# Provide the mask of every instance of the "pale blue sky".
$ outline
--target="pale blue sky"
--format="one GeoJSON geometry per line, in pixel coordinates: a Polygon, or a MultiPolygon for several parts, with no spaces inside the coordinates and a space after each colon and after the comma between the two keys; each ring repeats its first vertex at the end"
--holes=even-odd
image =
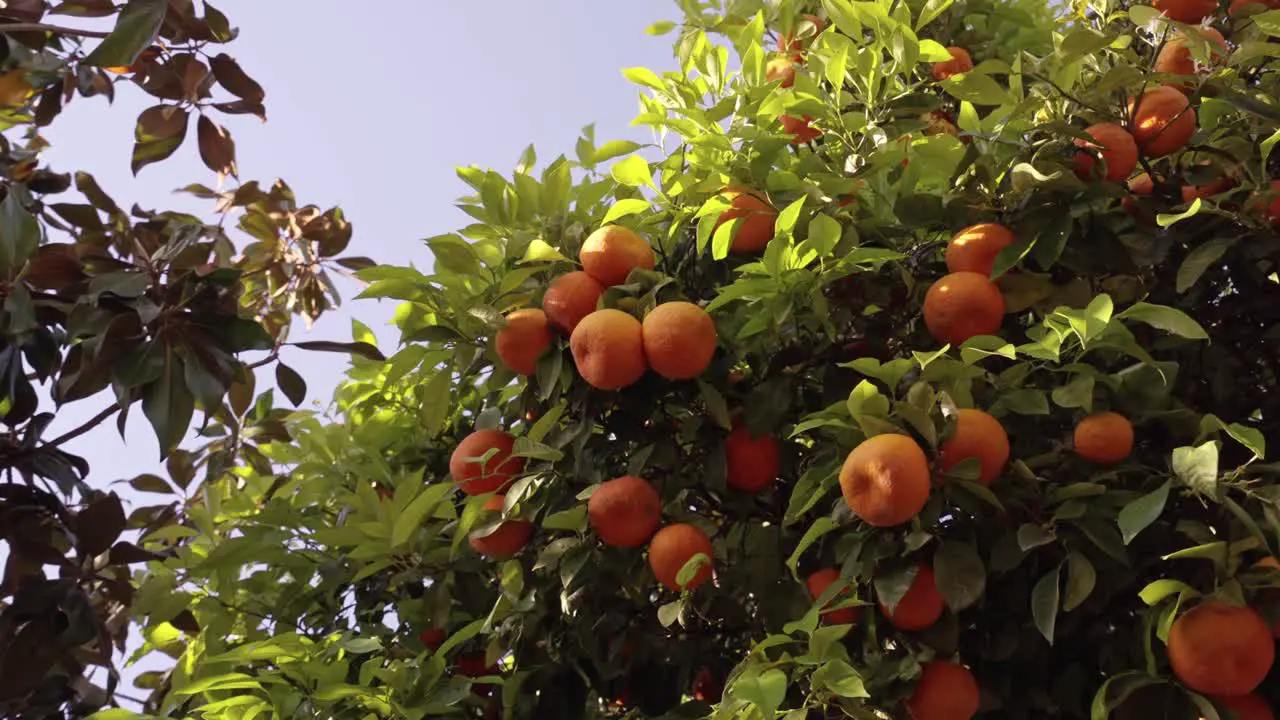
{"type": "MultiPolygon", "coordinates": [[[[343,207],[356,232],[347,254],[365,255],[381,262],[429,268],[430,256],[420,239],[460,228],[471,221],[452,204],[468,190],[455,175],[455,166],[475,164],[508,173],[525,147],[534,142],[541,164],[572,150],[581,126],[595,122],[598,139],[651,140],[648,130],[628,126],[637,111],[636,90],[619,72],[627,66],[671,68],[670,38],[643,34],[653,21],[679,16],[671,0],[508,0],[445,2],[441,0],[367,0],[358,4],[336,0],[259,0],[220,4],[242,33],[228,51],[267,89],[268,123],[243,115],[227,122],[236,142],[241,178],[265,184],[284,177],[302,203],[343,207]]],[[[54,146],[45,156],[56,170],[88,169],[125,208],[134,202],[151,209],[178,208],[209,216],[210,204],[170,192],[190,182],[213,183],[212,174],[200,164],[193,137],[170,159],[143,169],[135,180],[128,171],[134,119],[153,100],[136,89],[123,84],[112,107],[102,98],[77,99],[45,134],[54,146]]],[[[138,407],[134,409],[124,450],[111,422],[67,446],[91,460],[94,486],[157,469],[157,445],[138,407]]],[[[389,355],[398,336],[385,326],[395,305],[386,301],[349,302],[359,289],[347,282],[339,286],[347,305],[320,322],[305,338],[349,340],[351,316],[372,326],[389,355]]],[[[308,401],[327,402],[347,363],[345,356],[289,351],[285,358],[308,380],[308,401]]],[[[79,424],[110,402],[106,394],[66,408],[48,433],[52,437],[79,424]]],[[[299,326],[293,340],[305,339],[299,326]]]]}
{"type": "MultiPolygon", "coordinates": [[[[525,147],[534,142],[542,163],[572,151],[582,125],[596,122],[598,139],[652,140],[647,130],[628,126],[637,111],[637,90],[620,75],[623,67],[672,68],[670,37],[649,37],[643,31],[655,21],[679,16],[672,0],[501,0],[458,2],[439,0],[243,0],[218,4],[242,31],[229,51],[267,90],[268,123],[242,115],[227,122],[236,142],[242,180],[289,181],[301,203],[343,207],[356,232],[348,253],[429,269],[430,257],[420,239],[461,228],[470,221],[452,203],[468,190],[455,175],[455,166],[475,164],[508,173],[525,147]]],[[[112,107],[102,98],[76,99],[44,135],[54,145],[45,157],[56,171],[87,170],[125,207],[181,209],[210,217],[210,204],[171,192],[191,182],[214,183],[198,157],[193,137],[170,159],[143,169],[136,180],[128,171],[135,117],[154,101],[136,89],[123,84],[112,107]]],[[[160,470],[156,442],[138,406],[133,410],[124,446],[111,421],[66,446],[91,461],[94,487],[160,470]]],[[[387,301],[349,301],[359,290],[350,282],[339,286],[348,304],[319,323],[308,335],[296,328],[293,339],[349,339],[352,316],[373,327],[386,353],[395,351],[396,331],[386,327],[395,305],[387,301]]],[[[293,351],[285,357],[308,380],[308,400],[327,403],[347,363],[345,356],[293,351]]],[[[65,408],[49,432],[49,438],[78,425],[111,402],[107,393],[65,408]]],[[[165,496],[138,496],[122,484],[114,486],[133,504],[164,503],[165,496]]],[[[125,674],[160,666],[153,659],[125,674]]],[[[57,18],[66,25],[89,26],[73,18],[57,18]]],[[[141,695],[126,681],[121,691],[141,695]]]]}

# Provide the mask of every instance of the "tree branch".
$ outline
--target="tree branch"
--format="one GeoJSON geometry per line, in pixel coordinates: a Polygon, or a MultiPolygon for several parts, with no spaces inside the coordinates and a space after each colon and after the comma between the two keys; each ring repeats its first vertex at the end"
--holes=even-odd
{"type": "Polygon", "coordinates": [[[119,403],[114,403],[100,412],[88,421],[47,443],[45,447],[57,447],[88,432],[120,410],[119,403]]]}
{"type": "Polygon", "coordinates": [[[0,24],[0,34],[7,34],[25,32],[43,32],[93,38],[107,38],[110,33],[106,31],[97,31],[37,23],[14,23],[10,24],[0,24]]]}

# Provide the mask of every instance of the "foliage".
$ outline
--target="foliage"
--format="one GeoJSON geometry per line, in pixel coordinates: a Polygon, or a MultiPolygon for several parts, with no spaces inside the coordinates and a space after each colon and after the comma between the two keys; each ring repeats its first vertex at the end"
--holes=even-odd
{"type": "MultiPolygon", "coordinates": [[[[281,388],[296,405],[306,393],[299,374],[275,360],[295,314],[312,320],[337,302],[327,273],[352,236],[341,211],[299,205],[285,182],[266,189],[251,181],[223,191],[192,184],[186,191],[216,201],[221,219],[211,224],[185,212],[120,207],[87,172],[58,172],[41,161],[48,144],[40,134],[68,104],[134,86],[158,101],[138,117],[133,171],[170,156],[183,144],[193,114],[199,155],[219,176],[236,175],[235,148],[229,132],[212,118],[218,113],[263,115],[264,90],[220,47],[237,36],[224,15],[208,3],[132,0],[119,8],[105,0],[70,0],[49,13],[81,17],[118,16],[113,32],[98,33],[45,24],[46,2],[8,2],[0,12],[0,96],[0,165],[4,172],[0,203],[0,410],[5,428],[0,450],[0,534],[8,557],[0,587],[0,716],[15,718],[81,717],[111,703],[119,677],[115,663],[129,636],[131,609],[195,635],[202,626],[177,595],[138,594],[130,571],[172,553],[152,544],[146,551],[121,534],[138,529],[156,536],[193,517],[186,504],[240,463],[271,471],[259,449],[264,443],[288,441],[287,410],[274,407],[270,391],[253,398],[253,369],[274,364],[281,388]],[[78,437],[114,416],[120,432],[139,407],[156,436],[170,479],[145,474],[129,482],[135,491],[166,494],[166,503],[126,511],[118,495],[67,447],[78,437]],[[107,405],[83,425],[52,439],[46,431],[65,405],[107,405]],[[177,450],[200,410],[199,433],[210,441],[197,452],[177,450]],[[239,253],[233,239],[242,231],[253,240],[239,253]],[[248,365],[241,354],[265,350],[266,357],[248,365]],[[93,672],[106,679],[105,688],[88,681],[93,672]]],[[[377,353],[365,344],[321,343],[319,349],[377,353]]],[[[368,259],[350,257],[336,262],[351,268],[368,267],[368,259]]]]}
{"type": "MultiPolygon", "coordinates": [[[[597,140],[587,127],[572,159],[558,157],[539,169],[531,147],[510,176],[476,168],[458,169],[472,193],[459,203],[472,225],[426,241],[436,258],[432,273],[385,265],[361,270],[366,298],[396,298],[403,346],[387,360],[356,358],[329,420],[301,415],[284,422],[295,441],[259,445],[265,464],[238,466],[142,544],[170,555],[150,563],[134,607],[153,650],[178,660],[155,684],[147,712],[158,717],[703,717],[732,718],[901,717],[924,660],[953,657],[972,669],[982,690],[983,718],[1104,718],[1113,715],[1218,718],[1213,702],[1176,682],[1163,643],[1178,612],[1208,595],[1253,606],[1277,621],[1276,574],[1251,567],[1280,544],[1280,491],[1264,440],[1280,436],[1276,357],[1279,236],[1267,212],[1280,114],[1274,58],[1280,10],[1214,18],[1235,49],[1190,88],[1199,127],[1185,151],[1140,161],[1156,181],[1151,196],[1072,172],[1084,127],[1107,121],[1127,125],[1126,100],[1163,80],[1148,69],[1179,27],[1141,4],[1078,0],[1051,7],[1033,0],[681,1],[681,22],[660,23],[652,33],[676,32],[677,71],[624,70],[644,90],[638,123],[656,131],[654,145],[597,140]],[[492,341],[508,311],[537,306],[549,281],[572,268],[586,235],[605,223],[625,224],[650,239],[658,265],[605,292],[600,303],[642,317],[658,303],[681,298],[705,305],[721,338],[713,363],[696,381],[670,382],[651,374],[620,392],[598,392],[579,379],[566,339],[557,337],[527,379],[498,364],[492,341]],[[640,474],[661,491],[664,523],[690,522],[713,536],[715,581],[680,595],[657,587],[642,551],[603,547],[590,529],[584,501],[602,480],[640,474]],[[942,251],[954,231],[983,220],[1005,223],[1017,237],[994,261],[1007,312],[999,332],[946,347],[933,340],[920,317],[924,294],[945,271],[942,251]],[[936,479],[932,496],[910,524],[876,529],[855,517],[838,493],[840,464],[861,440],[903,431],[927,450],[936,479]],[[526,470],[504,496],[507,512],[538,524],[531,545],[510,561],[483,560],[465,540],[493,529],[483,496],[463,497],[449,479],[448,458],[462,438],[482,427],[513,432],[526,470]],[[936,450],[955,433],[957,408],[984,408],[1009,432],[1013,460],[989,489],[970,460],[942,471],[936,450]],[[780,480],[759,496],[728,488],[724,440],[736,418],[784,443],[780,480]],[[715,226],[729,184],[762,191],[778,212],[773,239],[760,257],[729,254],[736,223],[715,226]],[[1072,429],[1087,413],[1112,409],[1134,421],[1137,441],[1129,458],[1113,467],[1090,463],[1073,452],[1072,429]],[[923,632],[895,630],[874,607],[898,605],[924,563],[931,564],[947,611],[923,632]],[[808,11],[826,18],[790,88],[764,78],[776,39],[808,11]],[[848,586],[863,612],[855,625],[820,625],[819,609],[848,586]],[[939,82],[930,71],[953,44],[969,48],[977,67],[939,82]],[[780,117],[807,118],[821,134],[802,145],[781,128],[780,117]],[[812,599],[804,578],[832,566],[843,578],[812,599]],[[1218,180],[1223,191],[1185,201],[1181,192],[1218,180]],[[184,606],[200,624],[199,632],[171,622],[184,606]],[[435,648],[418,634],[436,627],[449,638],[435,648]]],[[[1278,702],[1276,670],[1261,691],[1278,702]]]]}

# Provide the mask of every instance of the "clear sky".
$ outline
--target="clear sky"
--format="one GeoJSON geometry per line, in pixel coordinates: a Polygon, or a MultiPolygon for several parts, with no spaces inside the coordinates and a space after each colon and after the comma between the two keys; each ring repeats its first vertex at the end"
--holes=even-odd
{"type": "MultiPolygon", "coordinates": [[[[455,166],[476,164],[508,174],[527,144],[535,143],[540,165],[564,152],[571,157],[581,126],[595,122],[598,139],[652,140],[647,130],[628,126],[637,109],[637,89],[621,77],[621,68],[640,65],[660,70],[674,68],[669,37],[649,37],[643,32],[654,21],[679,17],[673,0],[389,0],[248,0],[218,4],[242,33],[228,50],[267,91],[268,123],[242,115],[227,122],[236,142],[241,178],[268,184],[281,177],[292,186],[301,204],[341,205],[356,230],[348,253],[429,270],[431,259],[421,239],[462,228],[470,220],[452,204],[468,190],[455,175],[455,166]]],[[[193,181],[213,185],[214,177],[199,161],[192,125],[189,141],[169,160],[144,168],[135,180],[128,169],[136,114],[154,102],[139,90],[122,83],[113,107],[103,98],[77,98],[44,135],[54,145],[45,157],[56,171],[91,171],[122,206],[184,210],[211,217],[211,205],[171,192],[193,181]]],[[[68,444],[67,449],[89,459],[95,488],[159,469],[156,441],[139,408],[134,408],[123,447],[112,421],[68,444]]],[[[395,305],[387,301],[349,301],[359,289],[347,282],[339,287],[348,303],[305,335],[299,326],[291,339],[350,339],[352,316],[373,327],[386,354],[395,351],[396,332],[386,327],[395,305]]],[[[295,351],[284,356],[308,380],[308,403],[328,401],[347,363],[345,356],[295,351]]],[[[107,394],[65,408],[49,432],[50,438],[80,424],[111,402],[107,394]]],[[[162,503],[168,498],[135,494],[122,484],[115,487],[132,505],[162,503]]],[[[74,18],[57,18],[63,25],[88,26],[74,18]]]]}

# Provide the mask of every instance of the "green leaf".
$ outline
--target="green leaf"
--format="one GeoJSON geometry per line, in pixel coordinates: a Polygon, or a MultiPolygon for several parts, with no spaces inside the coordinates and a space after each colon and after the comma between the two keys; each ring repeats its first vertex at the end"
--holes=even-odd
{"type": "Polygon", "coordinates": [[[914,30],[918,31],[922,28],[929,24],[949,8],[953,4],[954,0],[928,0],[922,9],[916,21],[914,30]]]}
{"type": "Polygon", "coordinates": [[[1156,221],[1159,226],[1163,228],[1169,227],[1183,220],[1187,219],[1196,215],[1201,208],[1202,203],[1200,198],[1196,198],[1187,209],[1181,213],[1175,214],[1167,214],[1163,213],[1157,214],[1156,221]]]}
{"type": "Polygon", "coordinates": [[[1167,578],[1157,580],[1150,583],[1139,592],[1139,596],[1146,605],[1155,606],[1163,600],[1173,594],[1189,594],[1193,596],[1200,594],[1193,587],[1181,581],[1167,578]]]}
{"type": "Polygon", "coordinates": [[[438,505],[454,491],[455,487],[451,482],[443,481],[427,486],[423,492],[413,499],[395,521],[392,530],[390,542],[391,547],[395,548],[409,541],[425,520],[433,514],[438,505]]]}
{"type": "Polygon", "coordinates": [[[698,380],[699,391],[705,405],[718,425],[727,430],[732,429],[732,421],[726,400],[717,388],[702,380],[698,380]]]}
{"type": "Polygon", "coordinates": [[[1093,393],[1095,385],[1095,379],[1092,375],[1084,374],[1077,374],[1067,384],[1053,389],[1052,396],[1054,403],[1063,408],[1073,408],[1080,407],[1088,411],[1092,410],[1093,393]]]}
{"type": "Polygon", "coordinates": [[[849,698],[866,698],[870,696],[866,689],[862,678],[853,667],[843,660],[837,659],[826,662],[813,673],[811,682],[815,688],[825,688],[839,696],[849,698]]]}
{"type": "Polygon", "coordinates": [[[1073,551],[1067,555],[1067,565],[1068,575],[1066,591],[1063,601],[1063,610],[1069,613],[1085,601],[1092,593],[1096,585],[1097,576],[1095,568],[1084,554],[1073,551]]]}
{"type": "Polygon", "coordinates": [[[307,389],[306,383],[300,374],[282,362],[277,362],[275,372],[277,385],[285,395],[288,400],[296,407],[305,400],[307,389]]]}
{"type": "Polygon", "coordinates": [[[684,564],[678,573],[676,579],[677,586],[684,588],[689,582],[693,580],[703,566],[711,564],[712,561],[710,557],[704,553],[697,553],[684,564]]]}
{"type": "Polygon", "coordinates": [[[613,204],[606,213],[602,222],[603,225],[608,225],[623,217],[643,212],[651,208],[650,203],[646,200],[638,198],[628,198],[617,201],[613,204]]]}
{"type": "Polygon", "coordinates": [[[650,166],[643,158],[637,155],[633,155],[614,164],[611,169],[611,175],[614,180],[621,184],[633,187],[645,186],[654,187],[650,166]]]}
{"type": "Polygon", "coordinates": [[[433,437],[441,432],[453,410],[452,401],[452,373],[447,367],[434,373],[423,389],[423,396],[421,402],[421,417],[423,426],[429,435],[433,437]]]}
{"type": "Polygon", "coordinates": [[[950,77],[941,83],[944,90],[949,94],[959,100],[971,102],[976,105],[1002,105],[1008,102],[1009,98],[1007,90],[1000,86],[991,76],[978,72],[969,72],[950,77]]]}
{"type": "Polygon", "coordinates": [[[1044,392],[1040,390],[1028,389],[1017,389],[999,396],[998,401],[1000,407],[1021,415],[1047,415],[1051,412],[1044,392]]]}
{"type": "Polygon", "coordinates": [[[1033,588],[1031,596],[1031,606],[1033,618],[1036,627],[1051,645],[1053,644],[1056,625],[1056,617],[1059,609],[1060,591],[1059,587],[1061,564],[1053,570],[1042,577],[1033,588]]]}
{"type": "Polygon", "coordinates": [[[789,678],[783,671],[771,667],[758,675],[746,674],[739,677],[732,687],[733,695],[738,698],[754,704],[765,718],[773,718],[777,710],[785,698],[789,678]]]}
{"type": "Polygon", "coordinates": [[[977,550],[971,544],[953,541],[944,541],[935,553],[934,564],[937,588],[949,607],[957,612],[973,605],[982,595],[985,589],[986,572],[977,550]]]}
{"type": "Polygon", "coordinates": [[[1221,498],[1221,491],[1218,483],[1219,461],[1219,450],[1216,441],[1209,441],[1195,447],[1178,447],[1173,450],[1171,464],[1173,471],[1177,478],[1200,494],[1217,499],[1221,498]]]}
{"type": "Polygon", "coordinates": [[[1117,315],[1117,319],[1138,321],[1159,329],[1185,338],[1199,340],[1208,340],[1209,336],[1199,324],[1189,316],[1174,308],[1142,302],[1138,302],[1117,315]]]}
{"type": "Polygon", "coordinates": [[[1025,523],[1019,527],[1016,535],[1018,546],[1023,552],[1054,542],[1055,536],[1038,523],[1025,523]]]}
{"type": "Polygon", "coordinates": [[[1176,291],[1180,294],[1184,293],[1196,284],[1199,279],[1208,268],[1219,261],[1228,249],[1235,245],[1239,238],[1232,237],[1228,238],[1214,238],[1198,246],[1187,255],[1178,269],[1176,277],[1176,291]]]}
{"type": "Polygon", "coordinates": [[[632,153],[644,146],[640,144],[632,141],[622,140],[615,140],[607,142],[595,149],[593,157],[593,163],[598,164],[611,159],[632,153]]]}
{"type": "Polygon", "coordinates": [[[1126,546],[1144,529],[1152,524],[1164,510],[1172,481],[1167,481],[1157,489],[1133,501],[1121,509],[1117,519],[1117,523],[1122,534],[1123,541],[1126,546]]]}
{"type": "Polygon", "coordinates": [[[87,65],[102,67],[115,67],[132,65],[144,49],[155,41],[159,33],[168,4],[167,0],[128,0],[119,15],[112,31],[82,62],[87,65]]]}
{"type": "Polygon", "coordinates": [[[165,348],[160,378],[148,384],[143,390],[143,412],[152,426],[158,441],[161,460],[165,459],[184,439],[194,413],[194,397],[184,382],[183,361],[169,348],[165,348]]]}
{"type": "Polygon", "coordinates": [[[648,87],[660,91],[665,91],[665,87],[662,80],[652,71],[643,67],[633,67],[622,70],[622,73],[628,80],[635,84],[648,87]]]}
{"type": "Polygon", "coordinates": [[[346,353],[363,357],[383,363],[387,359],[376,347],[366,342],[307,341],[306,341],[304,342],[288,343],[292,346],[311,351],[346,353]]]}
{"type": "Polygon", "coordinates": [[[791,555],[787,559],[785,564],[795,578],[800,580],[797,570],[799,562],[804,552],[823,536],[839,528],[836,523],[830,516],[821,516],[813,522],[797,544],[791,555]]]}
{"type": "Polygon", "coordinates": [[[8,186],[9,190],[0,208],[0,277],[13,278],[39,246],[41,238],[41,229],[36,217],[23,206],[23,198],[30,198],[24,186],[14,184],[8,186]]]}

